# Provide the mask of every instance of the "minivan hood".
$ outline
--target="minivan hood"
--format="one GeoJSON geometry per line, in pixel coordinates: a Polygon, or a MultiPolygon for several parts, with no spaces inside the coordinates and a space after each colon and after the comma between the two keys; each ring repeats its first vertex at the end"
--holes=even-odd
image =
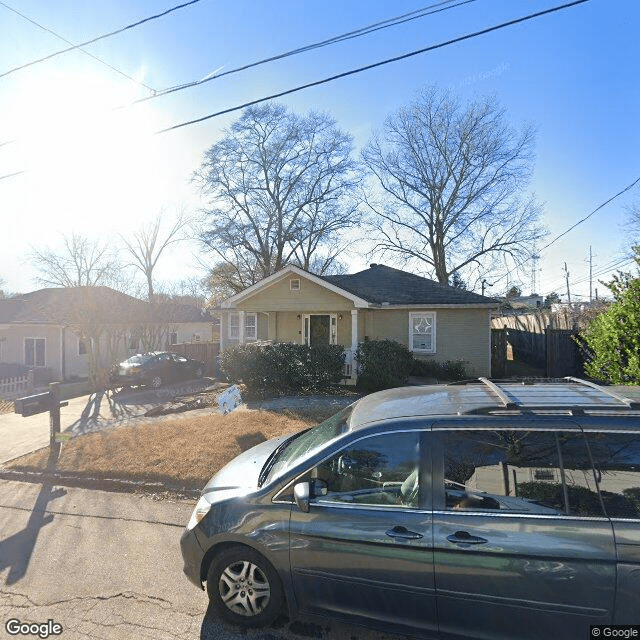
{"type": "Polygon", "coordinates": [[[202,495],[208,494],[210,500],[216,492],[232,493],[240,492],[246,493],[248,488],[253,490],[257,488],[258,477],[268,457],[283,441],[289,438],[292,434],[288,434],[263,442],[240,454],[221,469],[207,484],[203,490],[202,495]]]}

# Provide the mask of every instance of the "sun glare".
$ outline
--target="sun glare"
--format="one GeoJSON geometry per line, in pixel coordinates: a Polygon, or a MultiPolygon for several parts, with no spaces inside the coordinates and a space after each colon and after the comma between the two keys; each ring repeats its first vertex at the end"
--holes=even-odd
{"type": "Polygon", "coordinates": [[[109,210],[112,215],[144,200],[153,172],[155,143],[153,133],[157,125],[152,107],[143,104],[132,108],[116,109],[120,105],[129,103],[136,95],[137,89],[131,85],[114,84],[99,76],[60,75],[38,78],[13,97],[14,121],[20,131],[19,138],[22,161],[29,174],[33,199],[46,199],[48,207],[40,209],[43,216],[50,216],[52,209],[62,218],[75,219],[78,211],[84,211],[87,216],[104,216],[109,210]]]}

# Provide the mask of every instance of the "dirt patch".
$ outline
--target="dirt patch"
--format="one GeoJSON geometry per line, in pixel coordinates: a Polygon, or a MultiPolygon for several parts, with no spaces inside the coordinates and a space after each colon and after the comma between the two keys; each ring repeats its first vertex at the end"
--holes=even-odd
{"type": "MultiPolygon", "coordinates": [[[[243,451],[265,440],[304,429],[318,422],[315,416],[311,418],[267,411],[237,410],[228,415],[212,414],[194,417],[156,419],[151,422],[113,428],[80,436],[62,444],[61,451],[55,467],[56,471],[94,478],[126,479],[147,483],[158,483],[187,490],[201,489],[214,473],[243,451]]],[[[45,448],[7,463],[6,469],[33,472],[46,470],[49,457],[49,448],[45,448]]]]}

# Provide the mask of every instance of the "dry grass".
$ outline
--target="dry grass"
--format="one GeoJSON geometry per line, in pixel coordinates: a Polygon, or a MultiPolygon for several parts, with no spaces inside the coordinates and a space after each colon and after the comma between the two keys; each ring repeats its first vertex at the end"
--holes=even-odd
{"type": "MultiPolygon", "coordinates": [[[[121,427],[80,436],[62,444],[60,456],[56,464],[57,470],[89,477],[128,479],[150,482],[161,482],[167,486],[199,490],[213,474],[241,452],[267,439],[302,430],[328,416],[320,412],[284,413],[238,410],[226,416],[216,414],[178,419],[161,419],[151,422],[121,427]]],[[[46,448],[8,463],[7,467],[22,470],[46,470],[50,449],[46,448]]]]}

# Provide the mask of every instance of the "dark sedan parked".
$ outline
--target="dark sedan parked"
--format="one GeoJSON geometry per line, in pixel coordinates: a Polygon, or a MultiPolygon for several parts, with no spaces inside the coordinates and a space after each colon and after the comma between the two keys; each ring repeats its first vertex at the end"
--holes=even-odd
{"type": "Polygon", "coordinates": [[[199,378],[204,375],[205,367],[203,362],[168,352],[150,352],[152,353],[138,354],[133,356],[113,368],[110,375],[111,385],[118,386],[145,385],[157,388],[168,382],[199,378]]]}

